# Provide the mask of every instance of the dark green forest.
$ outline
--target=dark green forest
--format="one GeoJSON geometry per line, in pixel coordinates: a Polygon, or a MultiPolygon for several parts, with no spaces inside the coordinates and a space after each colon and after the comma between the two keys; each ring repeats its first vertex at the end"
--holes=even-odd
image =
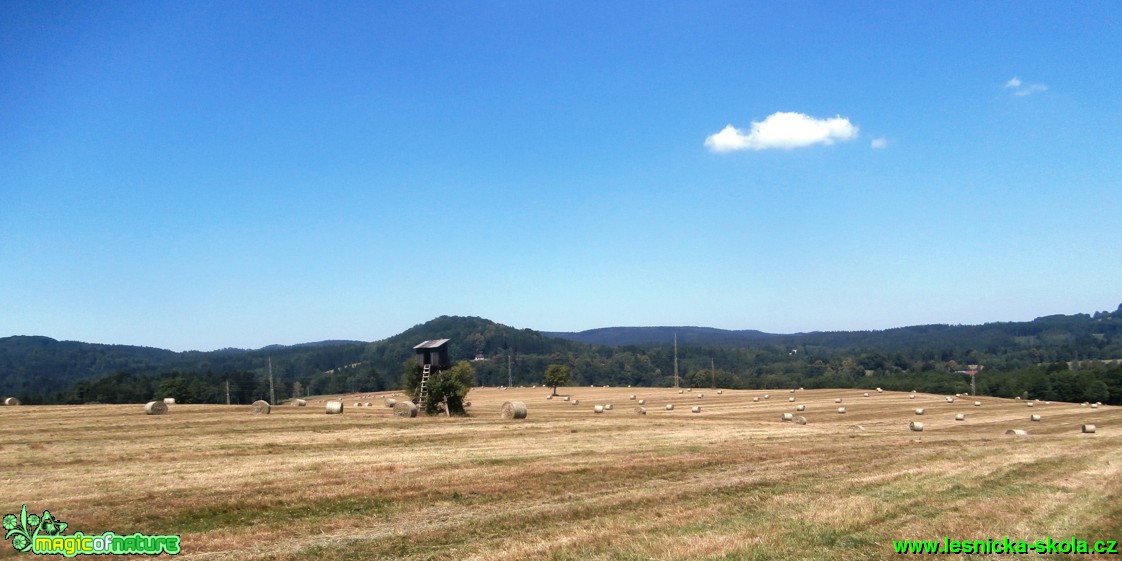
{"type": "Polygon", "coordinates": [[[25,403],[135,403],[172,395],[182,403],[226,403],[244,404],[269,397],[270,361],[277,400],[322,394],[400,389],[416,344],[429,339],[450,338],[450,359],[471,361],[477,383],[488,386],[542,384],[545,369],[554,363],[570,367],[574,385],[670,386],[674,384],[674,336],[678,337],[678,368],[681,386],[734,388],[849,387],[952,393],[969,392],[970,378],[961,372],[977,370],[977,392],[984,395],[1122,404],[1122,309],[1116,311],[1042,317],[1029,322],[1008,322],[977,325],[929,325],[874,331],[774,334],[693,327],[606,328],[578,333],[546,333],[510,327],[480,318],[443,316],[376,342],[334,341],[258,349],[175,352],[151,348],[58,341],[45,337],[19,336],[0,339],[0,396],[17,396],[25,403]]]}

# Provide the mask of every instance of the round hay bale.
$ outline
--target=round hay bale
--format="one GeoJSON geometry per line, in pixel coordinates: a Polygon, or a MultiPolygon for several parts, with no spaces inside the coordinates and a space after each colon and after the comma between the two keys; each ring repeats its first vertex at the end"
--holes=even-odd
{"type": "Polygon", "coordinates": [[[342,401],[327,401],[325,405],[325,410],[326,414],[342,414],[344,409],[344,405],[342,401]]]}
{"type": "Polygon", "coordinates": [[[863,395],[863,397],[867,398],[871,395],[867,392],[864,392],[863,395]]]}
{"type": "Polygon", "coordinates": [[[717,393],[718,395],[722,395],[723,394],[723,390],[718,390],[717,393]]]}
{"type": "Polygon", "coordinates": [[[697,393],[697,398],[700,399],[704,398],[704,394],[703,393],[699,393],[698,395],[697,393]]]}
{"type": "Polygon", "coordinates": [[[1096,432],[1096,426],[1092,424],[1083,424],[1081,427],[1081,432],[1087,434],[1092,434],[1096,432]]]}
{"type": "Polygon", "coordinates": [[[881,393],[883,393],[883,389],[879,387],[877,387],[876,390],[876,392],[881,393]]]}
{"type": "Polygon", "coordinates": [[[647,411],[644,407],[638,406],[636,407],[635,408],[635,413],[639,415],[645,415],[647,411]]]}
{"type": "Polygon", "coordinates": [[[667,411],[671,411],[674,409],[674,405],[672,404],[668,404],[664,407],[667,411]]]}
{"type": "Polygon", "coordinates": [[[395,399],[387,399],[385,402],[385,406],[389,408],[393,408],[397,402],[397,400],[395,399]]]}
{"type": "Polygon", "coordinates": [[[8,397],[3,400],[3,405],[8,406],[19,406],[21,403],[19,399],[15,397],[8,397]]]}
{"type": "Polygon", "coordinates": [[[845,414],[846,412],[846,408],[844,407],[840,407],[837,409],[837,413],[840,414],[845,414]]]}
{"type": "Polygon", "coordinates": [[[916,396],[915,394],[911,394],[908,398],[913,400],[917,397],[916,396]]]}
{"type": "Polygon", "coordinates": [[[575,400],[571,400],[571,404],[574,405],[579,405],[580,401],[579,399],[573,399],[575,400]]]}
{"type": "Polygon", "coordinates": [[[757,402],[759,401],[759,397],[753,397],[753,402],[757,402]]]}
{"type": "Polygon", "coordinates": [[[525,419],[527,415],[527,407],[523,402],[517,401],[507,401],[502,404],[500,412],[502,418],[507,419],[525,419]]]}
{"type": "Polygon", "coordinates": [[[1020,429],[1010,429],[1005,432],[1006,435],[1023,436],[1027,436],[1027,431],[1020,429]]]}
{"type": "Polygon", "coordinates": [[[805,411],[805,405],[801,404],[796,406],[796,411],[805,411]]]}
{"type": "Polygon", "coordinates": [[[297,399],[293,401],[293,405],[300,407],[304,407],[307,405],[307,401],[303,399],[297,399]]]}
{"type": "Polygon", "coordinates": [[[796,424],[802,425],[806,425],[807,421],[805,417],[801,416],[795,416],[793,420],[796,424]]]}
{"type": "Polygon", "coordinates": [[[792,421],[794,417],[792,413],[783,413],[781,419],[783,421],[792,421]]]}
{"type": "Polygon", "coordinates": [[[145,406],[145,412],[149,415],[163,415],[168,413],[168,409],[167,404],[162,401],[150,401],[145,406]]]}
{"type": "Polygon", "coordinates": [[[924,425],[922,422],[912,421],[908,424],[911,431],[922,432],[924,429],[924,425]]]}
{"type": "Polygon", "coordinates": [[[684,394],[684,390],[679,389],[678,392],[679,395],[684,394]]]}
{"type": "Polygon", "coordinates": [[[965,414],[960,413],[955,415],[955,420],[958,421],[964,421],[966,417],[965,418],[965,414]]]}
{"type": "Polygon", "coordinates": [[[1034,402],[1030,402],[1032,401],[1026,403],[1027,407],[1034,407],[1034,402]]]}
{"type": "Polygon", "coordinates": [[[547,395],[546,398],[547,400],[551,400],[553,399],[553,395],[547,395]]]}
{"type": "Polygon", "coordinates": [[[271,404],[266,401],[262,400],[257,400],[251,404],[253,414],[266,414],[266,415],[271,413],[271,404]]]}
{"type": "Polygon", "coordinates": [[[168,397],[163,399],[163,403],[167,405],[174,405],[176,402],[175,398],[168,397]]]}
{"type": "Polygon", "coordinates": [[[796,398],[794,397],[789,397],[788,401],[791,402],[795,402],[796,400],[796,398]]]}
{"type": "Polygon", "coordinates": [[[923,415],[925,411],[923,408],[919,408],[915,409],[915,415],[923,415]]]}
{"type": "Polygon", "coordinates": [[[948,396],[945,398],[947,403],[952,403],[956,400],[952,397],[948,396]]]}
{"type": "Polygon", "coordinates": [[[975,401],[974,404],[975,407],[979,407],[983,404],[979,401],[975,401]]]}
{"type": "Polygon", "coordinates": [[[629,396],[629,400],[636,400],[636,395],[632,394],[629,396]]]}
{"type": "Polygon", "coordinates": [[[1090,406],[1092,409],[1096,409],[1099,407],[1099,403],[1093,403],[1095,404],[1091,404],[1090,406]]]}
{"type": "Polygon", "coordinates": [[[594,413],[595,413],[599,414],[604,412],[604,406],[598,404],[594,406],[594,413]]]}
{"type": "Polygon", "coordinates": [[[701,407],[699,406],[694,406],[691,408],[691,412],[694,413],[700,413],[701,411],[701,407]]]}
{"type": "Polygon", "coordinates": [[[645,399],[640,399],[636,402],[640,405],[645,405],[646,401],[645,399]]]}
{"type": "Polygon", "coordinates": [[[471,407],[472,404],[471,401],[465,401],[464,400],[463,405],[465,408],[470,407],[471,407]]]}
{"type": "Polygon", "coordinates": [[[841,398],[837,398],[833,401],[836,403],[842,403],[843,401],[843,399],[841,398]]]}
{"type": "Polygon", "coordinates": [[[770,395],[768,394],[766,394],[762,397],[766,400],[770,399],[770,395]]]}
{"type": "Polygon", "coordinates": [[[365,402],[364,406],[367,407],[372,407],[372,403],[370,402],[365,402]]]}
{"type": "Polygon", "coordinates": [[[613,410],[613,405],[609,403],[604,405],[604,409],[607,411],[613,410]]]}
{"type": "Polygon", "coordinates": [[[563,401],[570,401],[570,396],[564,396],[563,399],[563,401]]]}
{"type": "Polygon", "coordinates": [[[356,407],[361,407],[363,404],[360,402],[355,402],[354,405],[356,407]]]}
{"type": "Polygon", "coordinates": [[[1035,422],[1040,422],[1042,418],[1040,415],[1034,414],[1030,416],[1030,421],[1035,422]]]}
{"type": "Polygon", "coordinates": [[[394,417],[411,418],[418,416],[419,408],[413,401],[405,400],[407,401],[396,402],[392,409],[394,417]]]}

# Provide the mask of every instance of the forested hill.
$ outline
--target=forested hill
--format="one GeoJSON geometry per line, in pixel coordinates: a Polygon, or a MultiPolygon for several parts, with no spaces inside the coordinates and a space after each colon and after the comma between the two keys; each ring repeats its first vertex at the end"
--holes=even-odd
{"type": "Polygon", "coordinates": [[[1058,315],[1037,318],[1029,322],[999,322],[980,325],[922,325],[872,331],[849,331],[772,334],[754,330],[728,330],[700,327],[610,327],[577,332],[546,332],[548,336],[595,345],[624,346],[670,346],[676,337],[679,344],[738,347],[773,344],[790,346],[792,350],[800,347],[837,349],[870,350],[885,353],[924,351],[972,351],[990,354],[1031,353],[1038,361],[1073,360],[1093,358],[1122,358],[1122,305],[1114,312],[1097,312],[1093,314],[1058,315]]]}
{"type": "Polygon", "coordinates": [[[70,390],[76,382],[109,374],[124,374],[140,376],[172,372],[218,373],[251,371],[266,368],[270,358],[287,370],[308,372],[358,362],[367,343],[347,341],[328,341],[288,346],[274,345],[256,350],[234,349],[230,348],[207,352],[193,351],[179,352],[147,347],[97,344],[58,340],[41,336],[13,336],[0,339],[0,395],[16,395],[33,401],[70,390]]]}
{"type": "Polygon", "coordinates": [[[546,336],[590,344],[615,346],[634,345],[643,346],[664,345],[675,340],[684,344],[715,345],[728,345],[733,346],[783,338],[787,336],[770,334],[755,330],[727,330],[703,327],[662,327],[615,327],[601,328],[577,332],[542,332],[546,336]]]}
{"type": "Polygon", "coordinates": [[[404,362],[414,356],[413,346],[427,339],[450,339],[450,352],[454,360],[470,360],[481,354],[517,357],[552,357],[560,353],[568,353],[580,345],[567,341],[549,338],[531,329],[517,329],[480,318],[442,316],[386,339],[369,343],[352,341],[326,341],[287,346],[275,345],[253,350],[230,348],[206,352],[175,352],[156,348],[60,341],[40,336],[19,336],[0,338],[0,396],[18,396],[26,402],[87,401],[112,402],[146,400],[161,378],[182,378],[194,385],[190,393],[201,401],[224,400],[225,381],[233,380],[233,400],[241,402],[264,397],[260,393],[271,360],[275,379],[284,385],[276,395],[287,397],[294,392],[292,384],[298,381],[304,394],[397,388],[404,362]]]}
{"type": "Polygon", "coordinates": [[[776,334],[695,327],[606,328],[578,333],[546,333],[510,327],[477,317],[440,317],[376,342],[332,341],[257,349],[177,352],[143,347],[91,344],[24,336],[0,338],[0,397],[14,395],[29,403],[135,402],[170,393],[185,402],[225,402],[225,384],[231,384],[231,402],[242,403],[268,397],[268,366],[271,359],[279,400],[292,396],[399,388],[404,363],[415,355],[412,347],[427,339],[449,339],[452,360],[471,360],[481,385],[541,384],[543,370],[552,363],[570,366],[574,384],[672,385],[674,366],[673,340],[677,334],[680,380],[683,385],[736,387],[827,387],[866,386],[927,391],[965,391],[969,379],[959,373],[979,364],[986,374],[978,378],[979,392],[995,395],[1030,395],[1044,399],[1091,399],[1122,404],[1122,367],[1110,360],[1122,358],[1122,306],[1112,312],[1049,316],[1026,322],[992,323],[973,326],[927,325],[877,331],[776,334]]]}

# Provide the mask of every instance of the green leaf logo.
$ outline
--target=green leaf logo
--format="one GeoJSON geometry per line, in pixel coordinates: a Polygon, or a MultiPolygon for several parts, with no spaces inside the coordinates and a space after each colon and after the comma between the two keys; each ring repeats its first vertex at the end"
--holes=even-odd
{"type": "Polygon", "coordinates": [[[32,547],[33,541],[40,533],[47,535],[59,535],[67,528],[67,524],[54,518],[48,511],[44,511],[42,515],[28,514],[26,504],[22,508],[18,517],[14,514],[5,514],[2,520],[3,529],[7,531],[3,539],[11,539],[13,548],[21,552],[29,551],[32,547]]]}

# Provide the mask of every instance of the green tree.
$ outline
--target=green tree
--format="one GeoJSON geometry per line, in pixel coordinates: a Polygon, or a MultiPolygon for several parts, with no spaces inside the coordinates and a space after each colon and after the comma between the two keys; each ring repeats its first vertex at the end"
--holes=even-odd
{"type": "Polygon", "coordinates": [[[416,358],[410,358],[403,363],[403,370],[400,387],[403,392],[410,396],[415,397],[421,381],[422,371],[422,367],[416,358]]]}
{"type": "Polygon", "coordinates": [[[442,370],[430,375],[427,386],[426,412],[431,414],[438,411],[438,404],[446,402],[449,414],[462,415],[466,414],[463,403],[466,396],[475,383],[475,374],[474,369],[469,361],[464,360],[456,363],[453,367],[442,370]]]}
{"type": "Polygon", "coordinates": [[[175,398],[177,403],[187,404],[194,403],[194,394],[191,392],[189,382],[185,378],[178,376],[165,378],[157,385],[155,399],[160,400],[168,397],[175,398]]]}
{"type": "Polygon", "coordinates": [[[556,395],[556,390],[558,386],[563,386],[569,384],[571,379],[571,371],[569,367],[565,365],[554,364],[548,366],[545,371],[545,384],[552,387],[553,395],[556,395]]]}

